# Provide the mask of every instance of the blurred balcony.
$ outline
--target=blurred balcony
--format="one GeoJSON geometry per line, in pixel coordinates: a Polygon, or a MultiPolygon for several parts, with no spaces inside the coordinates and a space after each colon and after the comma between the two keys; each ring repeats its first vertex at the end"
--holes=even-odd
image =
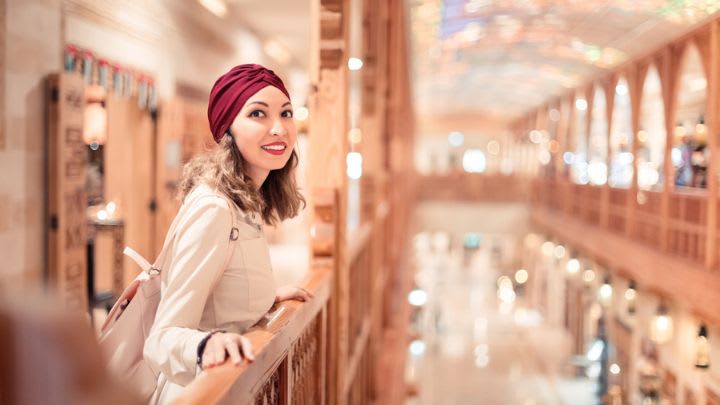
{"type": "Polygon", "coordinates": [[[457,171],[446,174],[421,175],[417,177],[417,185],[418,199],[423,200],[472,201],[494,202],[511,201],[529,201],[532,180],[528,177],[516,176],[512,175],[468,173],[457,171]]]}
{"type": "Polygon", "coordinates": [[[564,181],[537,179],[532,183],[531,218],[535,226],[575,247],[598,262],[666,297],[686,304],[698,315],[713,321],[720,321],[720,290],[711,286],[720,285],[720,271],[712,260],[719,241],[707,241],[708,226],[719,226],[707,222],[708,195],[705,189],[680,189],[664,194],[657,191],[638,191],[574,184],[564,181]]]}

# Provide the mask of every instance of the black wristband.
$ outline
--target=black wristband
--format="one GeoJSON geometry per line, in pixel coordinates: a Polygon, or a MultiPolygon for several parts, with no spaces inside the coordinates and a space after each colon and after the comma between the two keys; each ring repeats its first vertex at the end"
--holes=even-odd
{"type": "Polygon", "coordinates": [[[197,358],[196,363],[198,367],[202,370],[202,358],[206,345],[208,341],[214,334],[219,333],[226,333],[226,330],[213,330],[204,337],[199,343],[197,349],[197,358]]]}

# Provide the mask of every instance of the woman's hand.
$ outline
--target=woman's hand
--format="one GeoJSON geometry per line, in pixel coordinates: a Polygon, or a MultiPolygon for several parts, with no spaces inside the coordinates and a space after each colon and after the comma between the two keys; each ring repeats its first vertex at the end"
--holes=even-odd
{"type": "Polygon", "coordinates": [[[296,300],[304,302],[309,300],[313,298],[313,296],[310,292],[303,288],[290,285],[277,287],[276,292],[275,303],[277,303],[288,300],[296,300]]]}
{"type": "Polygon", "coordinates": [[[209,368],[223,364],[229,356],[231,360],[235,365],[239,365],[243,357],[247,359],[251,362],[255,360],[252,350],[252,346],[248,338],[239,334],[233,333],[214,333],[207,342],[202,355],[202,362],[201,367],[204,369],[209,368]]]}

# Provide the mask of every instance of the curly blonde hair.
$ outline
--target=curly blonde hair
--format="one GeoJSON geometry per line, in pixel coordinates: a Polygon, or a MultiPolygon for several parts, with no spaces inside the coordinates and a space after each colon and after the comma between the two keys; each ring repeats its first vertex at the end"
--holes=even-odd
{"type": "Polygon", "coordinates": [[[194,158],[184,165],[178,196],[180,200],[184,199],[197,185],[203,183],[221,192],[231,199],[242,211],[259,213],[266,224],[272,225],[289,218],[296,216],[306,203],[297,186],[294,173],[299,160],[294,149],[287,163],[283,168],[271,171],[261,187],[257,189],[246,172],[246,163],[231,134],[226,133],[218,145],[212,150],[194,158]]]}

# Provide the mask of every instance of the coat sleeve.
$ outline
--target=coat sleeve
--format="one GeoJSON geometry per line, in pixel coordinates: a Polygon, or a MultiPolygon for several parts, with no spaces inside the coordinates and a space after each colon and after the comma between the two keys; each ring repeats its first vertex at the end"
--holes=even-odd
{"type": "Polygon", "coordinates": [[[197,346],[208,332],[197,330],[206,303],[216,280],[221,276],[229,248],[229,237],[232,225],[230,209],[226,200],[216,196],[207,196],[196,201],[178,225],[175,243],[168,261],[167,278],[153,325],[144,346],[144,359],[155,373],[162,372],[171,382],[186,386],[196,375],[197,346]]]}

